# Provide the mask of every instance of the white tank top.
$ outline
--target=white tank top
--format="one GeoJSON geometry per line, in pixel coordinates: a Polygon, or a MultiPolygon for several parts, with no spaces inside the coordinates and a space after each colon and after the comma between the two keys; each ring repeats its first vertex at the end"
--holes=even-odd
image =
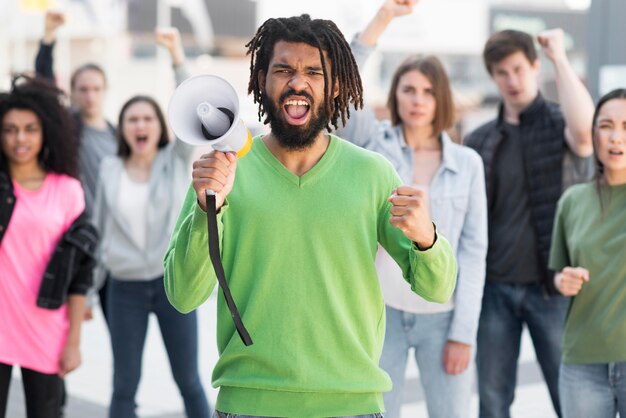
{"type": "Polygon", "coordinates": [[[145,249],[147,237],[147,212],[148,202],[149,182],[142,183],[134,182],[128,175],[124,168],[122,175],[116,204],[118,212],[127,224],[129,228],[128,232],[132,239],[141,250],[145,249]]]}

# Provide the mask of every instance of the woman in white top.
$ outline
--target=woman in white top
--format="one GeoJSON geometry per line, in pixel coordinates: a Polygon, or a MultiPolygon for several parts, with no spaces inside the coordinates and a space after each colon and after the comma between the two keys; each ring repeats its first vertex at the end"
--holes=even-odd
{"type": "MultiPolygon", "coordinates": [[[[121,109],[118,125],[118,156],[105,158],[101,164],[94,208],[94,219],[102,234],[101,262],[110,274],[107,299],[108,317],[114,364],[113,391],[109,414],[110,418],[135,418],[135,396],[141,376],[141,361],[150,312],[156,315],[168,355],[173,376],[183,398],[187,416],[191,418],[209,418],[211,413],[198,371],[198,337],[196,312],[183,315],[173,308],[166,297],[163,279],[163,258],[176,220],[191,178],[191,148],[176,140],[170,141],[164,115],[155,100],[147,96],[135,96],[126,102],[121,109]]],[[[181,49],[178,32],[174,32],[165,40],[181,49]]],[[[187,74],[175,61],[177,82],[182,82],[187,74]]]]}
{"type": "MultiPolygon", "coordinates": [[[[430,417],[452,418],[469,416],[472,379],[471,366],[473,357],[484,282],[487,244],[487,211],[483,167],[480,157],[473,150],[453,143],[445,132],[454,122],[454,107],[449,81],[441,63],[435,56],[410,57],[403,62],[393,76],[388,99],[391,120],[377,121],[371,109],[355,111],[338,135],[356,144],[386,156],[395,167],[404,182],[420,187],[428,198],[431,215],[438,229],[449,241],[456,253],[459,271],[454,299],[444,304],[433,304],[412,293],[401,272],[390,257],[381,249],[377,257],[377,267],[386,305],[386,336],[380,366],[391,375],[393,390],[384,395],[386,417],[394,418],[400,415],[407,357],[410,348],[414,349],[430,417]]],[[[370,23],[351,45],[356,61],[362,66],[378,39],[393,17],[411,13],[414,0],[387,0],[370,23]]]]}

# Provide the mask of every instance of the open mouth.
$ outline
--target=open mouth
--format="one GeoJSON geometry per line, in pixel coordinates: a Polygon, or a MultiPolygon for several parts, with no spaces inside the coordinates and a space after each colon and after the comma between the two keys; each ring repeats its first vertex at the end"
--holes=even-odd
{"type": "Polygon", "coordinates": [[[25,146],[19,146],[14,148],[14,153],[17,155],[21,155],[25,154],[29,152],[29,147],[25,146]]]}
{"type": "Polygon", "coordinates": [[[299,125],[305,123],[308,117],[310,110],[310,104],[307,100],[299,99],[292,99],[285,100],[283,107],[284,112],[286,116],[288,123],[295,125],[299,125]]]}
{"type": "Polygon", "coordinates": [[[614,156],[621,156],[625,153],[623,151],[617,150],[609,150],[609,155],[614,156]]]}
{"type": "Polygon", "coordinates": [[[139,135],[135,137],[137,138],[136,139],[138,144],[143,144],[147,143],[148,139],[148,136],[146,135],[139,135]]]}

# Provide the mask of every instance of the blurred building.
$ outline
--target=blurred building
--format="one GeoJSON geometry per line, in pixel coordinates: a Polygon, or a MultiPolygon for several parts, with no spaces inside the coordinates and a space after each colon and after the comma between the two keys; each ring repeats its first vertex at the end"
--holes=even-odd
{"type": "Polygon", "coordinates": [[[590,90],[594,99],[617,87],[626,88],[626,48],[624,48],[624,39],[626,39],[626,27],[623,22],[626,15],[626,0],[594,0],[589,11],[589,27],[594,29],[588,32],[588,78],[590,90]]]}
{"type": "MultiPolygon", "coordinates": [[[[114,116],[121,102],[135,92],[152,93],[165,105],[174,86],[166,54],[154,44],[153,30],[157,26],[174,26],[180,29],[193,72],[210,72],[227,77],[242,94],[243,105],[254,120],[256,107],[246,97],[249,61],[245,54],[245,45],[266,18],[309,13],[313,18],[333,19],[349,40],[372,18],[382,1],[338,0],[228,0],[54,0],[68,15],[68,24],[59,32],[55,66],[61,86],[67,86],[71,69],[87,61],[94,61],[102,65],[109,75],[111,88],[107,109],[114,116]]],[[[534,35],[548,28],[561,27],[565,30],[568,55],[580,77],[587,81],[594,96],[604,87],[618,83],[626,84],[626,51],[619,45],[626,36],[621,20],[626,13],[626,2],[621,0],[527,0],[522,3],[516,0],[421,0],[414,14],[395,20],[381,38],[377,49],[362,72],[367,101],[385,113],[384,105],[391,76],[400,62],[409,54],[434,54],[441,58],[449,73],[460,110],[474,109],[484,103],[492,106],[498,100],[497,91],[484,69],[481,56],[483,45],[491,32],[507,28],[522,30],[534,35]]],[[[43,32],[43,8],[53,0],[1,0],[0,5],[0,86],[7,87],[9,72],[31,69],[39,38],[43,32]]],[[[556,98],[552,65],[543,62],[542,90],[550,98],[556,98]]]]}

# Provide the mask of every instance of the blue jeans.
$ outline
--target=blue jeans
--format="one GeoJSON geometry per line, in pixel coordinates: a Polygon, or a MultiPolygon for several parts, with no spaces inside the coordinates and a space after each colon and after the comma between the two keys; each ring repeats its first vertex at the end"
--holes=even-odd
{"type": "Polygon", "coordinates": [[[187,417],[192,418],[207,418],[212,415],[198,372],[198,349],[197,320],[195,311],[186,315],[180,313],[173,308],[167,299],[164,288],[163,277],[148,281],[124,281],[113,278],[109,281],[108,306],[109,324],[114,362],[113,393],[109,413],[109,418],[135,418],[135,397],[141,375],[142,357],[150,312],[156,314],[174,378],[183,398],[187,417]]]}
{"type": "Polygon", "coordinates": [[[412,314],[386,306],[386,332],[384,346],[380,362],[380,366],[390,375],[393,385],[392,391],[383,394],[387,418],[399,418],[405,381],[405,373],[409,349],[414,348],[416,362],[418,366],[426,400],[429,418],[457,418],[469,416],[473,369],[472,363],[463,373],[456,375],[448,375],[443,368],[443,353],[447,338],[453,312],[426,314],[412,314]]]}
{"type": "Polygon", "coordinates": [[[563,418],[615,418],[618,411],[621,417],[626,417],[626,362],[618,363],[588,364],[561,364],[559,383],[559,390],[563,414],[563,418]]]}
{"type": "MultiPolygon", "coordinates": [[[[256,416],[240,415],[236,414],[226,413],[215,411],[213,418],[263,418],[265,417],[256,416]]],[[[362,415],[347,417],[336,417],[339,418],[383,418],[383,415],[380,413],[376,413],[372,414],[362,415]]]]}
{"type": "Polygon", "coordinates": [[[480,418],[510,418],[510,407],[514,399],[521,335],[524,323],[528,328],[535,351],[557,415],[561,417],[558,393],[558,376],[561,354],[561,344],[566,313],[569,305],[569,299],[562,296],[546,296],[542,284],[515,284],[487,282],[484,291],[477,343],[477,365],[480,402],[480,418]]]}

